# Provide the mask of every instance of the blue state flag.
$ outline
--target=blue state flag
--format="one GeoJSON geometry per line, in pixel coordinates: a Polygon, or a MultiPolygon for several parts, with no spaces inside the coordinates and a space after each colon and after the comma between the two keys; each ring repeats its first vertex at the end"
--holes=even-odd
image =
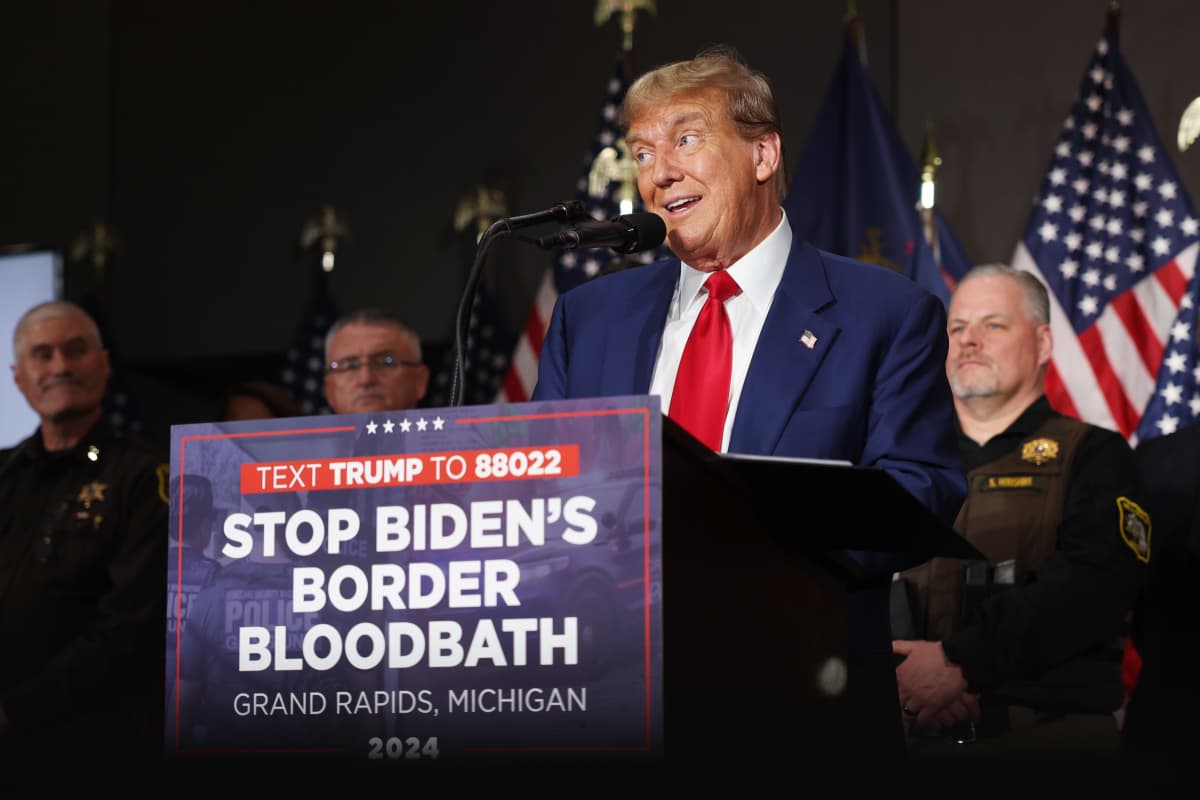
{"type": "Polygon", "coordinates": [[[848,37],[842,57],[798,164],[784,206],[795,234],[821,249],[892,269],[906,275],[947,303],[950,285],[970,267],[964,252],[939,214],[937,223],[940,263],[926,240],[918,208],[919,174],[915,161],[905,147],[860,58],[859,51],[848,37]]]}

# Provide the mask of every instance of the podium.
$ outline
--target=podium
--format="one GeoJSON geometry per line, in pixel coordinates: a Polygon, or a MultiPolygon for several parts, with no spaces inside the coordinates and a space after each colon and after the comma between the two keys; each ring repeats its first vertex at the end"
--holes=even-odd
{"type": "MultiPolygon", "coordinates": [[[[715,455],[664,415],[663,428],[663,606],[664,741],[667,763],[709,752],[714,760],[733,753],[765,766],[798,769],[797,756],[809,763],[850,762],[865,740],[848,705],[848,598],[857,590],[887,594],[889,576],[869,578],[846,550],[909,555],[914,565],[934,556],[980,557],[977,550],[936,517],[882,469],[804,460],[715,455]]],[[[879,625],[886,627],[886,604],[879,625]]]]}

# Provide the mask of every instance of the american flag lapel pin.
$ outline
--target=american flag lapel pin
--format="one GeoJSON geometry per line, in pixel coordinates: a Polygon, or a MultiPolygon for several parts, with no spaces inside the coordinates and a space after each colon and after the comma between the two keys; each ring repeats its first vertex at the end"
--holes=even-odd
{"type": "Polygon", "coordinates": [[[798,340],[809,349],[813,349],[817,341],[817,337],[811,331],[806,329],[800,339],[798,340]]]}

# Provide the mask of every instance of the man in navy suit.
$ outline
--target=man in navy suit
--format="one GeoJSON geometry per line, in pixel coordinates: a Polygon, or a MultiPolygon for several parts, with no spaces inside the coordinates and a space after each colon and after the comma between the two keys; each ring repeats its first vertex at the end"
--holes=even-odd
{"type": "MultiPolygon", "coordinates": [[[[556,305],[541,356],[535,400],[651,393],[660,396],[666,413],[705,440],[679,407],[677,377],[688,340],[707,300],[706,279],[722,269],[735,280],[734,295],[723,303],[733,341],[728,362],[728,402],[719,403],[710,447],[727,452],[845,460],[883,468],[949,526],[966,492],[954,436],[953,407],[943,368],[947,347],[944,306],[937,299],[900,274],[820,251],[794,238],[781,204],[785,192],[780,121],[767,79],[745,66],[734,52],[719,48],[645,74],[630,88],[623,110],[624,135],[638,166],[638,186],[646,208],[665,219],[668,245],[678,258],[608,275],[564,294],[556,305]]],[[[850,675],[848,691],[859,740],[895,750],[903,746],[890,643],[887,591],[892,572],[907,565],[877,554],[854,554],[867,573],[878,578],[869,590],[854,592],[850,601],[850,675]]]]}

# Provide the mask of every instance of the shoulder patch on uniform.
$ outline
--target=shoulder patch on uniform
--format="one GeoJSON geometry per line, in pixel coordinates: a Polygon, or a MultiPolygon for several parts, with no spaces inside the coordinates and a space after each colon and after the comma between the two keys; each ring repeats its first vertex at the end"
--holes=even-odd
{"type": "Polygon", "coordinates": [[[1044,463],[1057,459],[1060,446],[1058,442],[1052,439],[1041,437],[1025,442],[1022,446],[1021,459],[1039,466],[1044,463]]]}
{"type": "Polygon", "coordinates": [[[1149,563],[1150,559],[1151,533],[1151,519],[1149,514],[1133,501],[1121,495],[1116,501],[1119,514],[1119,528],[1122,539],[1133,551],[1138,559],[1144,563],[1149,563]]]}
{"type": "Polygon", "coordinates": [[[155,472],[158,482],[158,494],[163,503],[169,505],[168,482],[170,471],[170,466],[166,463],[161,463],[156,466],[155,472]]]}

